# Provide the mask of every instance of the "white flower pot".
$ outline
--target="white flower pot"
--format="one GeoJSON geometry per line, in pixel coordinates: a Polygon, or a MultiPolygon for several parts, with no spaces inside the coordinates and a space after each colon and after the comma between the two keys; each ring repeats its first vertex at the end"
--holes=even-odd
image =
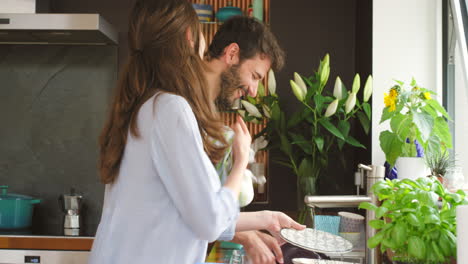
{"type": "Polygon", "coordinates": [[[396,166],[398,179],[403,179],[408,178],[413,180],[421,177],[425,177],[430,175],[430,171],[425,162],[424,158],[416,157],[399,157],[396,161],[395,168],[396,166]]]}

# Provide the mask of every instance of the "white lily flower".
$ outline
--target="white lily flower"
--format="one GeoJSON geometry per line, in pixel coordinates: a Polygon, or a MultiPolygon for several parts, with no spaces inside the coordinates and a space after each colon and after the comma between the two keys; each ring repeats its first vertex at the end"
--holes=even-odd
{"type": "Polygon", "coordinates": [[[305,94],[303,94],[303,90],[292,80],[290,80],[290,84],[294,94],[297,98],[299,101],[303,101],[305,97],[305,94]]]}
{"type": "Polygon", "coordinates": [[[331,103],[330,104],[327,108],[326,112],[325,113],[325,117],[329,117],[336,113],[337,108],[339,100],[338,98],[336,99],[331,103]]]}
{"type": "Polygon", "coordinates": [[[352,89],[352,93],[358,94],[356,93],[359,91],[360,87],[360,75],[358,74],[356,74],[354,79],[353,82],[352,89]]]}
{"type": "Polygon", "coordinates": [[[271,111],[268,106],[264,105],[262,105],[263,110],[264,114],[267,118],[271,118],[271,111]]]}
{"type": "Polygon", "coordinates": [[[339,76],[336,79],[333,93],[334,97],[340,100],[344,97],[343,96],[342,82],[339,76]]]}
{"type": "Polygon", "coordinates": [[[268,88],[271,95],[274,95],[276,91],[276,80],[274,72],[270,69],[268,73],[268,88]]]}
{"type": "Polygon", "coordinates": [[[307,93],[307,88],[305,83],[302,77],[296,72],[294,74],[294,80],[295,82],[302,91],[302,93],[304,96],[304,98],[307,93]]]}
{"type": "Polygon", "coordinates": [[[258,118],[262,118],[262,116],[261,114],[255,106],[249,102],[244,100],[241,101],[241,102],[244,107],[250,115],[258,118]]]}
{"type": "Polygon", "coordinates": [[[371,75],[368,76],[370,77],[368,77],[364,87],[363,101],[366,102],[368,101],[372,94],[373,90],[373,79],[371,75]]]}
{"type": "Polygon", "coordinates": [[[345,107],[345,113],[347,114],[351,112],[355,106],[356,102],[356,93],[352,92],[351,94],[350,92],[348,99],[346,100],[345,107]]]}

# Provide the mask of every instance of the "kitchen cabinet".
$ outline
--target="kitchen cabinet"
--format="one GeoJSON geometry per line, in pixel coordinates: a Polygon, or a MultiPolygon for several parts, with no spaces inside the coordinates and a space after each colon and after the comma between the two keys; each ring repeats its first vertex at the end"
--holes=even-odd
{"type": "MultiPolygon", "coordinates": [[[[264,164],[265,168],[264,170],[267,181],[263,193],[259,193],[257,188],[254,189],[255,191],[254,199],[252,203],[257,204],[269,204],[269,190],[268,163],[268,152],[264,151],[259,151],[256,156],[256,162],[264,164]]],[[[248,13],[249,6],[253,4],[253,0],[207,0],[203,1],[199,0],[192,0],[193,3],[199,4],[203,2],[212,6],[214,11],[213,18],[220,8],[227,6],[232,1],[232,6],[240,8],[244,14],[248,13]]],[[[201,22],[203,32],[208,46],[211,42],[216,32],[222,23],[215,21],[213,22],[201,22]]],[[[260,132],[265,127],[266,123],[260,124],[256,124],[248,122],[247,126],[252,136],[260,132]]],[[[263,21],[268,24],[269,22],[270,0],[263,0],[263,21]]],[[[235,121],[236,113],[232,112],[226,112],[221,114],[226,125],[232,125],[235,121]]],[[[267,89],[267,79],[264,79],[264,85],[267,89]]]]}
{"type": "Polygon", "coordinates": [[[61,263],[74,264],[86,264],[89,256],[93,241],[93,237],[58,237],[36,236],[0,236],[0,264],[34,263],[63,264],[61,263]]]}

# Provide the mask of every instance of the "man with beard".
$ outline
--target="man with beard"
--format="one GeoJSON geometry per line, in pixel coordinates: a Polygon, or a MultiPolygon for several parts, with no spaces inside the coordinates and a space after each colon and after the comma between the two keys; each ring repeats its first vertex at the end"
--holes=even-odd
{"type": "MultiPolygon", "coordinates": [[[[275,71],[280,70],[284,63],[284,53],[269,28],[254,18],[244,17],[235,17],[224,23],[217,32],[210,45],[205,58],[208,63],[208,73],[207,78],[208,82],[216,82],[221,74],[220,89],[217,97],[216,104],[220,110],[230,109],[234,101],[239,98],[247,95],[256,97],[258,84],[266,75],[271,67],[275,71]]],[[[283,264],[283,256],[278,240],[269,235],[258,231],[247,231],[245,232],[237,232],[232,242],[242,244],[246,252],[253,264],[266,264],[279,262],[283,264]]]]}

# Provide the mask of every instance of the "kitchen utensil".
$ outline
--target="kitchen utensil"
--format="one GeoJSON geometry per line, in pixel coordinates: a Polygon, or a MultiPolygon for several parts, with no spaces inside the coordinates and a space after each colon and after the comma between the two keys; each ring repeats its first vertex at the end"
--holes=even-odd
{"type": "Polygon", "coordinates": [[[222,8],[220,8],[216,14],[216,17],[220,22],[224,22],[230,18],[234,16],[242,16],[243,14],[241,9],[237,7],[231,6],[232,2],[228,2],[228,5],[222,8]]]}
{"type": "Polygon", "coordinates": [[[69,236],[80,236],[80,231],[81,223],[80,212],[82,204],[82,196],[75,194],[75,191],[72,187],[70,194],[65,194],[60,196],[59,199],[62,211],[65,213],[64,218],[64,235],[69,236]]]}
{"type": "Polygon", "coordinates": [[[204,22],[211,22],[213,19],[213,9],[212,5],[206,4],[192,4],[192,5],[196,12],[198,17],[199,21],[204,22]]]}
{"type": "Polygon", "coordinates": [[[338,235],[338,233],[340,225],[340,217],[338,216],[324,215],[315,215],[314,218],[314,226],[316,230],[324,231],[335,235],[338,235]]]}
{"type": "Polygon", "coordinates": [[[342,232],[359,232],[364,229],[365,220],[364,216],[358,214],[347,212],[339,212],[338,214],[341,218],[339,231],[342,232]]]}
{"type": "Polygon", "coordinates": [[[8,193],[8,186],[4,185],[0,187],[1,191],[0,198],[0,229],[10,230],[15,229],[25,229],[31,226],[34,204],[40,203],[42,201],[39,199],[35,199],[29,196],[17,194],[8,193]]]}

